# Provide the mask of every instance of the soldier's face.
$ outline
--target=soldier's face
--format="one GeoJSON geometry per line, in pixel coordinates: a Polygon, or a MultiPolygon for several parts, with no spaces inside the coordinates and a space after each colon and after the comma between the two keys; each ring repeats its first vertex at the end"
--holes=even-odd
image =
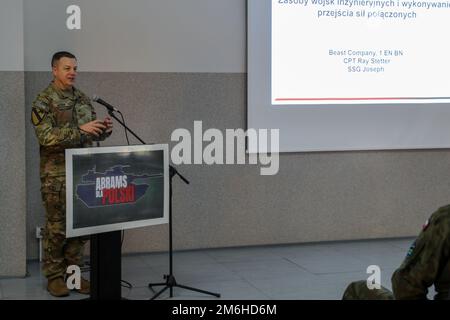
{"type": "Polygon", "coordinates": [[[73,86],[76,80],[77,72],[77,63],[76,59],[68,58],[63,56],[56,64],[53,68],[53,74],[55,79],[55,83],[62,88],[67,89],[73,86]]]}

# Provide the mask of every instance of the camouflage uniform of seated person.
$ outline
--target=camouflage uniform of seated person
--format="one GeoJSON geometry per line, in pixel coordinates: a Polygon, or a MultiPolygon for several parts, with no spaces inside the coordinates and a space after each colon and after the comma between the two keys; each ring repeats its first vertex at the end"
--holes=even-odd
{"type": "Polygon", "coordinates": [[[351,283],[347,288],[343,296],[343,300],[352,300],[356,299],[365,300],[378,300],[406,299],[410,300],[417,299],[427,299],[428,288],[434,285],[436,293],[434,299],[439,300],[449,299],[450,276],[450,205],[441,208],[431,215],[423,227],[423,229],[409,250],[406,257],[401,265],[394,273],[392,277],[392,283],[393,293],[384,287],[370,290],[367,286],[366,281],[360,281],[351,283]]]}
{"type": "MultiPolygon", "coordinates": [[[[108,116],[102,121],[97,120],[95,112],[88,97],[78,89],[73,86],[77,73],[77,62],[75,56],[67,52],[58,52],[52,58],[52,69],[54,78],[51,84],[39,94],[33,103],[31,118],[40,147],[40,171],[42,199],[46,210],[46,219],[43,237],[44,258],[43,271],[48,280],[47,290],[54,296],[68,296],[69,291],[64,281],[66,270],[69,265],[81,265],[83,255],[85,240],[81,238],[65,238],[65,190],[65,148],[91,147],[93,141],[103,140],[112,133],[112,121],[108,116]]],[[[80,292],[88,295],[90,289],[89,282],[82,278],[80,292]]]]}

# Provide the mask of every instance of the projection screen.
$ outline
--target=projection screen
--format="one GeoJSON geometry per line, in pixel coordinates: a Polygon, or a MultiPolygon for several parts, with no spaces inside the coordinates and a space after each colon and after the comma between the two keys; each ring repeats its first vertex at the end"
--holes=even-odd
{"type": "Polygon", "coordinates": [[[263,129],[280,129],[280,152],[291,152],[402,149],[423,149],[446,148],[450,147],[450,99],[448,75],[450,71],[450,46],[444,35],[450,24],[450,3],[437,1],[293,0],[248,0],[248,128],[263,129]]]}

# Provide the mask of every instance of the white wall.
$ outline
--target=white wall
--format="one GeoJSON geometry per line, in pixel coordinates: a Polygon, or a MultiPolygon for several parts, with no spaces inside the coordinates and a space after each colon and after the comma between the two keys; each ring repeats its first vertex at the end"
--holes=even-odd
{"type": "Polygon", "coordinates": [[[27,71],[47,71],[49,67],[49,58],[54,51],[65,50],[73,51],[80,59],[80,70],[107,72],[246,72],[245,61],[245,12],[246,0],[240,0],[82,0],[78,1],[64,0],[25,0],[25,65],[27,71]],[[81,30],[68,30],[66,26],[66,8],[72,4],[79,4],[81,11],[81,30]]]}

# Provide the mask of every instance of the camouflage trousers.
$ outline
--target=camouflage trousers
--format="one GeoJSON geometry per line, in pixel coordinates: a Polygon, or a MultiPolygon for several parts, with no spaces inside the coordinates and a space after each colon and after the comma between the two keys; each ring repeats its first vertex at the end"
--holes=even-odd
{"type": "Polygon", "coordinates": [[[383,286],[379,289],[372,289],[372,290],[367,287],[367,281],[357,281],[350,284],[345,291],[343,296],[343,300],[395,300],[392,292],[383,286]]]}
{"type": "Polygon", "coordinates": [[[41,180],[41,191],[43,203],[46,211],[46,219],[43,235],[43,247],[44,255],[43,274],[49,279],[65,276],[67,267],[71,265],[82,265],[84,247],[86,240],[82,238],[66,238],[65,230],[66,226],[65,220],[66,218],[66,192],[65,177],[46,177],[41,180]]]}

